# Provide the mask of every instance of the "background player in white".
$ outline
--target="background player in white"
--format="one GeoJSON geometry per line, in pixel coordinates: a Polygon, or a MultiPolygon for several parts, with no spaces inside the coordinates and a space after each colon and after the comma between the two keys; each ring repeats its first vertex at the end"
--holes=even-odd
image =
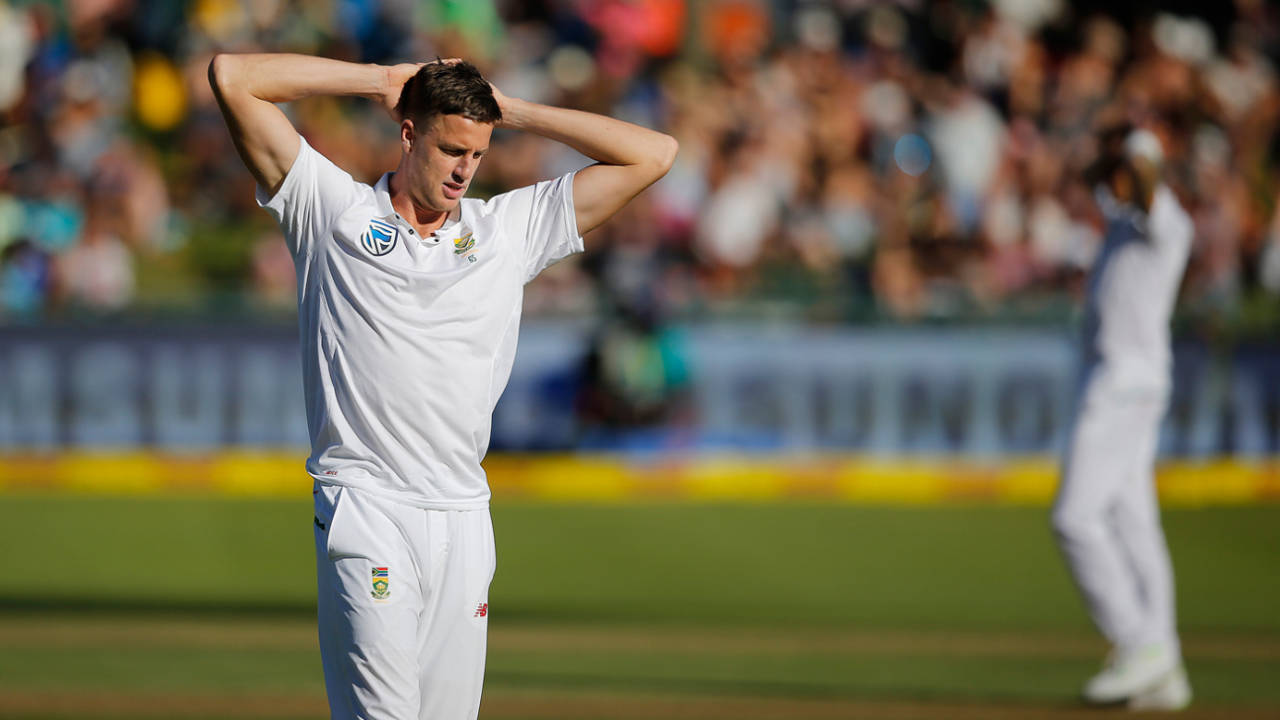
{"type": "Polygon", "coordinates": [[[603,222],[670,168],[678,147],[672,137],[607,117],[508,98],[491,86],[472,65],[455,61],[382,67],[292,55],[219,55],[210,65],[210,78],[238,152],[259,185],[258,200],[280,222],[295,261],[308,425],[313,448],[306,467],[316,482],[316,540],[321,650],[332,717],[452,720],[477,717],[484,666],[487,594],[494,567],[488,486],[480,462],[487,448],[492,410],[506,383],[514,356],[523,285],[549,264],[582,248],[581,235],[603,222]],[[354,180],[305,143],[276,104],[313,95],[362,96],[383,104],[401,124],[399,166],[372,186],[354,180]],[[597,162],[583,170],[494,197],[486,202],[463,198],[497,126],[526,131],[562,142],[597,162]]]}
{"type": "Polygon", "coordinates": [[[1174,193],[1162,180],[1163,151],[1156,133],[1117,126],[1102,133],[1100,156],[1089,174],[1097,183],[1097,199],[1106,221],[1105,237],[1089,277],[1084,321],[1083,370],[1074,427],[1051,520],[1060,546],[1093,620],[1113,648],[1102,671],[1085,683],[1084,698],[1091,703],[1128,703],[1132,708],[1179,709],[1190,703],[1191,693],[1183,667],[1175,622],[1173,574],[1159,516],[1153,476],[1160,423],[1166,411],[1171,382],[1170,319],[1192,242],[1193,224],[1174,193]]]}

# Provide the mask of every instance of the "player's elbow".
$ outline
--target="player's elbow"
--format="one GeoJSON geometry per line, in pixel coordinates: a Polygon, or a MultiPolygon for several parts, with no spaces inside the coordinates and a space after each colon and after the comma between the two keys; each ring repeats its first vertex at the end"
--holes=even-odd
{"type": "Polygon", "coordinates": [[[679,143],[675,138],[669,135],[661,134],[658,145],[658,149],[655,155],[655,160],[658,171],[658,177],[662,177],[670,170],[674,163],[679,150],[679,143]]]}
{"type": "Polygon", "coordinates": [[[223,53],[218,53],[211,59],[208,70],[208,79],[211,87],[217,96],[223,96],[231,88],[237,85],[240,72],[240,59],[234,55],[223,53]]]}
{"type": "Polygon", "coordinates": [[[675,138],[665,134],[655,133],[655,137],[651,147],[646,148],[642,160],[634,166],[641,174],[636,176],[643,179],[645,188],[664,176],[672,167],[678,152],[679,146],[675,138]]]}

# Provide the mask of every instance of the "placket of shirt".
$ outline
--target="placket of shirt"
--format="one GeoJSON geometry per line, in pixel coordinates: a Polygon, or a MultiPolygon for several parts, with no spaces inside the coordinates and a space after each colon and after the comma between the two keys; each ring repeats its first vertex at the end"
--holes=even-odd
{"type": "Polygon", "coordinates": [[[397,213],[393,213],[396,223],[399,227],[403,236],[407,239],[405,244],[415,267],[420,267],[428,263],[430,259],[429,253],[433,252],[440,243],[440,238],[435,235],[423,236],[397,213]]]}

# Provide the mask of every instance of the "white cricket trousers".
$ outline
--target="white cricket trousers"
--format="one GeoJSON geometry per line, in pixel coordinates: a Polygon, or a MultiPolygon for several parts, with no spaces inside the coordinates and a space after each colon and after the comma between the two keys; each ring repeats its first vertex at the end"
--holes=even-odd
{"type": "Polygon", "coordinates": [[[1052,515],[1052,525],[1065,560],[1097,628],[1115,647],[1132,648],[1154,642],[1169,642],[1177,652],[1172,566],[1160,521],[1154,478],[1154,467],[1160,426],[1167,404],[1164,393],[1132,395],[1105,392],[1097,385],[1086,390],[1077,414],[1052,515]]]}
{"type": "Polygon", "coordinates": [[[478,716],[484,671],[488,614],[487,593],[495,568],[494,544],[489,510],[441,511],[402,505],[361,490],[317,483],[315,490],[315,541],[317,563],[319,640],[332,720],[473,720],[478,716]]]}

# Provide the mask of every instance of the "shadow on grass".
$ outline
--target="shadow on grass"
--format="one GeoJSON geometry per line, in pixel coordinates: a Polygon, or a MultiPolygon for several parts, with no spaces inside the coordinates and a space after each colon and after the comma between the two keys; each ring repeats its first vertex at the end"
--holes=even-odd
{"type": "Polygon", "coordinates": [[[891,687],[858,687],[799,681],[724,680],[707,678],[676,679],[668,677],[647,677],[636,674],[621,675],[610,674],[527,673],[491,670],[486,672],[486,685],[524,690],[548,689],[606,691],[646,694],[672,694],[702,697],[750,697],[797,700],[864,701],[906,701],[928,703],[1023,706],[1033,701],[1037,706],[1055,709],[1080,708],[1080,702],[1074,697],[1054,699],[1038,698],[975,689],[962,692],[926,685],[895,684],[891,687]]]}
{"type": "Polygon", "coordinates": [[[317,614],[314,602],[261,602],[238,600],[212,600],[169,598],[111,598],[66,596],[0,595],[0,614],[8,616],[66,614],[80,617],[93,615],[160,616],[253,617],[313,617],[317,614]]]}

